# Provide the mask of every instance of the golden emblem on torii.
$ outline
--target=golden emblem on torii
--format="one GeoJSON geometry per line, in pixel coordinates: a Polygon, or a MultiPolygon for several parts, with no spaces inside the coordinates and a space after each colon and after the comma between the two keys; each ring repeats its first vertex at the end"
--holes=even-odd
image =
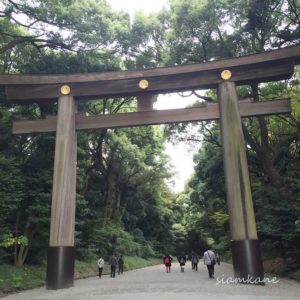
{"type": "Polygon", "coordinates": [[[232,76],[232,74],[230,70],[223,70],[221,73],[221,78],[225,80],[229,80],[232,76]]]}
{"type": "Polygon", "coordinates": [[[69,85],[62,85],[60,89],[61,94],[66,95],[70,94],[71,89],[69,85]]]}
{"type": "Polygon", "coordinates": [[[149,84],[150,83],[146,80],[144,79],[139,81],[139,86],[141,89],[145,89],[148,88],[149,84]]]}

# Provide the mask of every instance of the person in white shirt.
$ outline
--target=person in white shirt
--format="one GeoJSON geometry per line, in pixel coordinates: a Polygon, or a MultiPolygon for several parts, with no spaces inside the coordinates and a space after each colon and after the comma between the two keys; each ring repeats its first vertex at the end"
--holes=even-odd
{"type": "Polygon", "coordinates": [[[99,278],[101,278],[104,265],[104,258],[103,260],[102,256],[100,256],[97,263],[98,265],[99,274],[99,278]]]}
{"type": "Polygon", "coordinates": [[[208,249],[209,250],[205,251],[203,257],[204,265],[206,265],[208,270],[209,278],[214,278],[214,266],[216,263],[216,259],[215,254],[212,250],[208,249]]]}

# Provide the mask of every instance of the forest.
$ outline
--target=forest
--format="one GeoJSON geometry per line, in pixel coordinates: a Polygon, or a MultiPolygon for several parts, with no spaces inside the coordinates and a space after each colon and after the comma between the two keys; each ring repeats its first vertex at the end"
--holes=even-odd
{"type": "MultiPolygon", "coordinates": [[[[76,225],[75,229],[76,259],[83,261],[96,258],[100,251],[105,257],[114,251],[126,256],[157,257],[167,253],[175,255],[195,251],[201,255],[208,244],[218,251],[224,260],[231,260],[229,223],[227,209],[219,122],[200,122],[78,132],[77,169],[76,225]],[[183,192],[175,193],[168,183],[174,174],[169,155],[165,151],[167,141],[175,144],[182,141],[199,150],[194,157],[195,169],[183,192]]],[[[1,0],[0,7],[0,74],[62,74],[144,69],[204,62],[256,53],[300,44],[300,0],[169,0],[169,6],[156,13],[146,14],[138,11],[131,20],[129,14],[123,11],[114,11],[106,0],[1,0]]],[[[239,100],[252,98],[256,101],[286,98],[291,98],[293,114],[242,119],[259,241],[265,262],[275,260],[281,265],[277,271],[284,274],[296,272],[300,269],[300,68],[296,67],[293,78],[284,81],[238,87],[239,100]]],[[[45,264],[49,237],[55,140],[55,134],[50,133],[25,135],[12,135],[12,120],[41,119],[57,113],[57,106],[44,103],[21,105],[13,104],[6,99],[4,88],[0,86],[0,264],[21,266],[45,264]]],[[[137,99],[133,97],[78,102],[78,111],[95,115],[111,113],[134,112],[137,108],[137,99]]],[[[207,90],[204,95],[191,90],[195,107],[218,101],[216,90],[207,90]]]]}

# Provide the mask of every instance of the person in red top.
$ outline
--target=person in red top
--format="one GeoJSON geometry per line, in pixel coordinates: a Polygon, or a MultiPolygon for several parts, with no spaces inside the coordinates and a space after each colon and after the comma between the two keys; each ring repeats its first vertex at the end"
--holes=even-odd
{"type": "Polygon", "coordinates": [[[167,273],[171,272],[171,267],[172,259],[170,255],[166,255],[163,259],[164,263],[166,267],[166,271],[167,273]]]}

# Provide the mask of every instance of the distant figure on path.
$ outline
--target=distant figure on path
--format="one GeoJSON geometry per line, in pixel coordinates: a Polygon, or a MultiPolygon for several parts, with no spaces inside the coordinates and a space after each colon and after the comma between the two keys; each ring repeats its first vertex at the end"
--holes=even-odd
{"type": "Polygon", "coordinates": [[[188,260],[190,260],[192,269],[193,271],[193,268],[192,257],[194,253],[192,250],[192,253],[188,256],[188,260]]]}
{"type": "Polygon", "coordinates": [[[118,275],[123,274],[124,266],[124,260],[122,255],[121,254],[118,260],[118,275]]]}
{"type": "Polygon", "coordinates": [[[205,251],[203,257],[204,265],[206,265],[208,270],[209,278],[214,278],[214,266],[216,263],[216,259],[215,254],[212,250],[208,249],[209,250],[205,251]]]}
{"type": "Polygon", "coordinates": [[[184,272],[185,262],[186,264],[186,257],[185,255],[181,255],[178,257],[178,261],[180,265],[181,271],[182,272],[184,272]]]}
{"type": "Polygon", "coordinates": [[[171,267],[172,259],[170,255],[167,255],[163,258],[164,262],[164,263],[166,267],[166,271],[167,273],[171,272],[171,267]]]}
{"type": "Polygon", "coordinates": [[[115,252],[114,254],[110,256],[109,261],[111,268],[111,276],[110,276],[111,278],[115,278],[115,275],[117,263],[117,259],[115,255],[115,252]]]}
{"type": "Polygon", "coordinates": [[[218,253],[216,251],[215,253],[216,261],[219,266],[220,264],[220,257],[218,253]]]}
{"type": "Polygon", "coordinates": [[[197,254],[195,253],[194,252],[191,258],[192,265],[192,269],[195,271],[198,271],[198,265],[199,259],[197,254]]]}
{"type": "Polygon", "coordinates": [[[100,256],[97,263],[98,265],[99,275],[100,280],[101,278],[104,265],[104,260],[101,255],[100,256]]]}

